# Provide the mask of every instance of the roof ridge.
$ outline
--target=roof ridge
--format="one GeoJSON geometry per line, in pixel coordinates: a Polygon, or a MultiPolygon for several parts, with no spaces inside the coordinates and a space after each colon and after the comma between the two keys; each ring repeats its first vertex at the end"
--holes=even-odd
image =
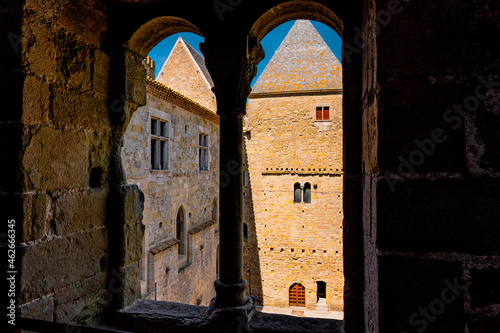
{"type": "Polygon", "coordinates": [[[313,25],[309,20],[297,20],[289,31],[252,88],[252,93],[275,93],[283,91],[293,92],[298,91],[338,89],[342,89],[342,66],[328,45],[313,25]]]}

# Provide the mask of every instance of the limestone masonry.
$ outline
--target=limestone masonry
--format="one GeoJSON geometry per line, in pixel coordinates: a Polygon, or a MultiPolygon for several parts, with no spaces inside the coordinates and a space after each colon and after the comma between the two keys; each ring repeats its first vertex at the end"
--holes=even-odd
{"type": "MultiPolygon", "coordinates": [[[[125,134],[122,157],[129,184],[136,184],[145,195],[143,221],[146,227],[142,247],[142,256],[140,264],[141,296],[151,299],[207,306],[216,293],[212,285],[216,275],[218,233],[219,117],[210,110],[160,83],[148,78],[147,83],[147,104],[135,111],[125,134]],[[202,135],[207,140],[200,144],[202,135]]],[[[177,71],[169,74],[184,75],[193,67],[192,58],[187,56],[180,62],[175,55],[184,42],[180,39],[164,67],[170,67],[169,61],[176,59],[177,71]]],[[[154,64],[147,58],[146,66],[150,68],[154,64]]],[[[184,92],[191,87],[185,85],[184,92]]]]}
{"type": "Polygon", "coordinates": [[[341,65],[322,38],[310,22],[298,20],[291,29],[255,84],[249,98],[245,139],[247,160],[245,164],[249,177],[245,176],[245,221],[248,234],[245,243],[245,269],[249,283],[249,292],[257,297],[265,306],[282,307],[294,306],[320,310],[343,310],[343,263],[342,224],[343,220],[342,201],[343,184],[342,155],[342,84],[341,65]]]}

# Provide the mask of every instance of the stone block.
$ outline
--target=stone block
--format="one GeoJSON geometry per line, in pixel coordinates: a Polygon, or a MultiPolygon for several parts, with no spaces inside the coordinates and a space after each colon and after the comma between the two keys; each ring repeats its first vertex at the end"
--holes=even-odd
{"type": "Polygon", "coordinates": [[[46,127],[41,128],[33,128],[25,134],[29,139],[26,144],[22,161],[22,170],[25,178],[24,181],[26,189],[43,190],[49,190],[69,188],[86,188],[88,185],[88,143],[85,133],[67,130],[62,130],[46,127]]]}
{"type": "Polygon", "coordinates": [[[143,249],[142,248],[142,240],[144,236],[145,225],[140,222],[139,223],[131,224],[125,226],[124,234],[125,240],[124,248],[125,256],[124,261],[126,265],[139,261],[141,258],[143,249]]]}
{"type": "Polygon", "coordinates": [[[26,123],[38,123],[46,121],[48,118],[48,114],[52,96],[50,84],[39,78],[31,75],[25,77],[23,92],[23,106],[22,121],[26,123]]]}
{"type": "Polygon", "coordinates": [[[378,104],[378,160],[380,171],[383,175],[386,171],[402,174],[410,173],[443,172],[450,172],[463,171],[465,167],[465,132],[462,120],[462,126],[455,127],[458,123],[449,119],[450,115],[462,119],[460,115],[453,113],[447,113],[454,103],[461,104],[465,98],[460,95],[461,88],[458,84],[440,83],[433,84],[410,81],[388,81],[381,87],[378,104]]]}
{"type": "Polygon", "coordinates": [[[20,317],[37,319],[49,321],[54,321],[54,295],[50,295],[44,297],[38,298],[28,303],[22,304],[18,307],[18,314],[20,317]]]}
{"type": "Polygon", "coordinates": [[[55,318],[58,322],[71,323],[90,326],[95,325],[100,315],[105,309],[108,303],[107,273],[99,273],[97,274],[60,289],[54,295],[54,304],[55,302],[54,314],[55,318]]]}
{"type": "Polygon", "coordinates": [[[377,23],[379,27],[377,37],[377,71],[380,78],[385,78],[398,75],[405,76],[449,75],[454,73],[475,70],[478,63],[499,58],[493,55],[478,53],[479,50],[491,50],[491,40],[497,42],[500,35],[499,28],[490,23],[490,30],[476,23],[482,19],[476,16],[474,6],[480,9],[481,5],[462,0],[458,1],[446,0],[437,2],[427,1],[403,1],[385,0],[376,2],[377,23]],[[476,45],[484,43],[486,38],[489,42],[488,46],[481,48],[476,45]],[[394,47],[394,41],[398,41],[398,47],[394,47]],[[399,6],[393,5],[399,2],[399,6]]]}
{"type": "Polygon", "coordinates": [[[497,333],[500,326],[500,315],[496,314],[488,317],[484,316],[479,316],[469,321],[468,325],[467,323],[468,332],[475,333],[497,333]]]}
{"type": "Polygon", "coordinates": [[[100,262],[102,258],[107,256],[107,236],[104,228],[83,233],[78,233],[66,237],[50,239],[46,241],[25,247],[22,259],[22,278],[20,282],[20,287],[22,291],[20,295],[20,302],[24,303],[48,294],[53,293],[57,290],[65,286],[73,284],[81,280],[89,277],[101,271],[100,262]]]}
{"type": "Polygon", "coordinates": [[[425,253],[434,252],[454,252],[487,255],[500,253],[500,223],[500,207],[499,203],[500,181],[492,179],[480,178],[472,179],[434,179],[408,180],[395,184],[395,192],[391,191],[390,183],[393,179],[381,179],[377,185],[377,213],[378,243],[379,249],[384,251],[421,252],[425,253]]]}
{"type": "Polygon", "coordinates": [[[496,266],[488,266],[482,269],[475,269],[471,271],[471,280],[469,289],[469,293],[471,301],[471,307],[476,308],[485,307],[493,305],[500,305],[500,287],[498,283],[500,280],[500,266],[496,266]]]}
{"type": "Polygon", "coordinates": [[[26,193],[22,195],[23,207],[23,227],[22,242],[27,242],[34,241],[43,237],[47,232],[47,220],[49,215],[50,205],[51,204],[49,196],[45,193],[26,193]]]}
{"type": "Polygon", "coordinates": [[[22,192],[22,185],[23,177],[19,169],[19,161],[20,157],[19,153],[22,149],[23,125],[16,123],[0,123],[0,138],[2,154],[0,154],[0,162],[2,166],[4,177],[0,177],[0,189],[5,192],[22,192]]]}
{"type": "Polygon", "coordinates": [[[107,34],[107,11],[104,5],[101,1],[95,1],[91,2],[71,2],[61,3],[58,7],[58,9],[55,22],[75,34],[79,36],[87,42],[97,48],[101,45],[100,44],[107,34]]]}
{"type": "Polygon", "coordinates": [[[464,332],[465,325],[464,310],[464,301],[466,284],[462,279],[463,274],[460,262],[452,262],[438,259],[422,258],[411,256],[384,255],[379,260],[379,275],[378,279],[380,307],[380,332],[413,332],[417,331],[434,332],[464,332]]]}
{"type": "Polygon", "coordinates": [[[122,194],[124,204],[123,213],[125,224],[134,224],[142,221],[143,216],[144,204],[144,195],[137,185],[128,185],[120,187],[121,196],[122,194]]]}
{"type": "Polygon", "coordinates": [[[94,54],[95,60],[94,59],[93,85],[93,92],[98,95],[103,97],[107,99],[109,91],[110,75],[111,57],[101,51],[97,49],[94,54]]]}
{"type": "Polygon", "coordinates": [[[139,261],[131,264],[120,269],[120,274],[122,281],[123,291],[122,289],[123,303],[123,307],[129,306],[136,300],[141,297],[141,292],[139,280],[140,272],[139,261]]]}
{"type": "Polygon", "coordinates": [[[54,96],[50,116],[50,120],[60,123],[72,124],[94,129],[109,129],[109,111],[106,99],[97,97],[87,92],[81,92],[61,86],[53,86],[54,96]]]}
{"type": "Polygon", "coordinates": [[[107,200],[109,192],[107,188],[97,188],[95,189],[89,189],[73,192],[66,192],[55,194],[53,199],[54,205],[54,214],[51,226],[54,233],[59,236],[76,232],[105,226],[107,210],[107,200]]]}

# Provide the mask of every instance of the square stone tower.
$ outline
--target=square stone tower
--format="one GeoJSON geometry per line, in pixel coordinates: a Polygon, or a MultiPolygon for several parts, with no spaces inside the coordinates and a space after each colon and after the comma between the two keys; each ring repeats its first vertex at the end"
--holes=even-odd
{"type": "Polygon", "coordinates": [[[245,189],[245,266],[250,291],[264,306],[285,307],[323,311],[343,309],[342,198],[343,175],[342,146],[342,66],[310,21],[298,20],[293,26],[255,84],[249,98],[245,140],[246,157],[244,180],[245,189]]]}

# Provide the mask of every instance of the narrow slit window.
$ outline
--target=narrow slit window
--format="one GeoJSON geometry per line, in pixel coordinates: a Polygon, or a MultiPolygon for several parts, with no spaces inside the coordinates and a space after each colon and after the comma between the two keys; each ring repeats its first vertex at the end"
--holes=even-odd
{"type": "Polygon", "coordinates": [[[294,186],[294,203],[298,203],[302,202],[302,190],[299,183],[295,183],[294,186]]]}
{"type": "Polygon", "coordinates": [[[199,170],[202,171],[208,171],[208,135],[201,133],[199,135],[199,170]]]}
{"type": "Polygon", "coordinates": [[[311,203],[311,187],[310,183],[305,183],[304,188],[304,203],[311,203]]]}

